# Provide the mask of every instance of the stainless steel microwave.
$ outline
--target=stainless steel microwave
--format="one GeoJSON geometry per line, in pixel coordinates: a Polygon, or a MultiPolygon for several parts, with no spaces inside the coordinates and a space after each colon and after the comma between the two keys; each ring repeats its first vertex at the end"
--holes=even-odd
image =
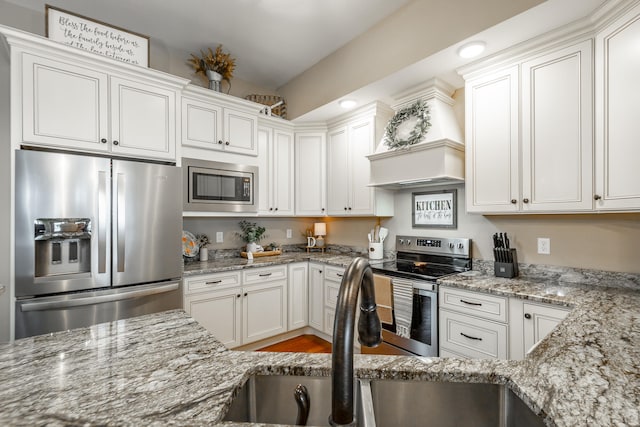
{"type": "Polygon", "coordinates": [[[243,165],[187,158],[182,158],[183,182],[184,189],[183,193],[184,211],[236,212],[258,212],[258,166],[243,165]]]}

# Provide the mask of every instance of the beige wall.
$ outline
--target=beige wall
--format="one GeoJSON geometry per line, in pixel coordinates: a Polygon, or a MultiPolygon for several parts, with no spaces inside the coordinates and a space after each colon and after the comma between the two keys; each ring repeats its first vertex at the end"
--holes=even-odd
{"type": "Polygon", "coordinates": [[[383,225],[391,229],[390,240],[398,234],[418,235],[440,237],[467,237],[473,239],[473,258],[493,260],[491,235],[496,232],[507,232],[513,247],[517,248],[519,261],[526,263],[554,265],[613,271],[640,273],[640,213],[614,214],[546,215],[514,215],[484,216],[476,214],[466,214],[464,200],[465,192],[463,184],[449,187],[427,187],[399,192],[395,196],[395,217],[383,221],[383,225]],[[427,191],[448,188],[458,188],[458,226],[456,230],[447,230],[412,228],[411,221],[411,191],[427,191]],[[551,255],[537,255],[537,237],[546,237],[551,239],[551,255]]]}
{"type": "Polygon", "coordinates": [[[457,0],[453,2],[446,0],[415,0],[373,27],[368,31],[345,45],[277,90],[288,102],[288,118],[292,119],[400,70],[460,41],[534,6],[543,0],[457,0]]]}
{"type": "MultiPolygon", "coordinates": [[[[162,40],[150,37],[150,68],[154,69],[191,80],[194,84],[206,87],[208,82],[193,73],[193,68],[187,63],[191,53],[170,47],[162,40]]],[[[43,36],[45,35],[45,21],[44,12],[39,12],[0,0],[0,24],[43,36]]],[[[229,94],[242,98],[250,94],[275,94],[273,90],[261,87],[234,77],[229,94]]],[[[223,88],[225,93],[230,89],[225,81],[223,88]]]]}

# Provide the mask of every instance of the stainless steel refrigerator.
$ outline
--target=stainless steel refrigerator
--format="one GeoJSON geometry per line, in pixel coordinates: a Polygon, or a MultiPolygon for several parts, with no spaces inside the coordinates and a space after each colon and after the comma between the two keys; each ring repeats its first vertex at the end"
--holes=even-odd
{"type": "Polygon", "coordinates": [[[15,249],[15,337],[19,338],[78,327],[181,307],[180,279],[182,274],[181,239],[182,219],[182,189],[180,167],[132,161],[30,150],[16,150],[15,212],[16,222],[15,249]]]}

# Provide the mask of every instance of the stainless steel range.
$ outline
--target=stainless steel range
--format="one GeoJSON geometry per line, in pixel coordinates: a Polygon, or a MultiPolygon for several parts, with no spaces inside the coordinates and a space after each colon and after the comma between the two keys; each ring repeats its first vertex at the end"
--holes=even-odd
{"type": "Polygon", "coordinates": [[[436,279],[444,276],[470,270],[472,266],[471,259],[471,240],[463,238],[440,238],[417,236],[397,236],[396,241],[397,260],[393,261],[370,263],[375,276],[382,283],[391,283],[392,303],[392,317],[385,322],[383,319],[383,343],[377,348],[362,348],[363,353],[416,355],[423,356],[438,356],[437,291],[436,279]]]}

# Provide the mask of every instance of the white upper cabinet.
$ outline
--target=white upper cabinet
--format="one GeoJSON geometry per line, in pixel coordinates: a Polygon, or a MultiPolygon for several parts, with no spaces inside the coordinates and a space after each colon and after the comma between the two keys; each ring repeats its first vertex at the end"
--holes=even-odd
{"type": "Polygon", "coordinates": [[[518,67],[514,66],[505,70],[489,74],[466,82],[465,112],[466,116],[466,207],[468,212],[514,212],[518,210],[519,187],[519,168],[518,67]]]}
{"type": "Polygon", "coordinates": [[[326,216],[326,132],[314,130],[312,131],[296,131],[295,140],[295,214],[302,216],[326,216]]]}
{"type": "Polygon", "coordinates": [[[366,155],[374,153],[376,145],[380,140],[382,135],[382,120],[376,116],[378,106],[374,105],[366,108],[352,118],[347,118],[330,128],[327,137],[328,154],[327,171],[328,180],[327,193],[327,206],[329,215],[342,216],[393,216],[394,209],[392,193],[381,189],[375,189],[369,186],[371,179],[371,171],[370,162],[366,155]]]}
{"type": "Polygon", "coordinates": [[[259,160],[259,171],[260,175],[259,184],[259,213],[269,215],[294,216],[294,136],[292,131],[273,127],[260,126],[258,130],[259,160]]]}
{"type": "Polygon", "coordinates": [[[60,60],[24,52],[16,52],[13,57],[20,58],[13,71],[22,75],[22,96],[21,100],[22,126],[22,142],[88,152],[112,152],[119,155],[168,160],[175,160],[176,146],[176,90],[170,86],[150,81],[143,76],[129,76],[125,79],[118,75],[102,72],[102,68],[68,58],[60,60]]]}
{"type": "Polygon", "coordinates": [[[572,211],[591,210],[593,206],[593,110],[592,41],[588,40],[524,62],[521,66],[522,110],[522,211],[572,211]]]}
{"type": "Polygon", "coordinates": [[[637,97],[640,91],[640,57],[638,50],[640,35],[640,5],[636,5],[600,31],[596,38],[596,178],[595,203],[596,209],[619,210],[640,210],[640,169],[637,164],[640,157],[640,127],[638,121],[637,97]]]}
{"type": "Polygon", "coordinates": [[[593,181],[593,72],[592,41],[586,40],[579,43],[554,48],[523,60],[507,68],[474,77],[466,81],[466,183],[467,211],[483,213],[584,211],[592,209],[593,181]]]}
{"type": "Polygon", "coordinates": [[[232,97],[228,97],[214,91],[190,85],[184,90],[181,104],[182,108],[182,145],[187,146],[238,154],[258,156],[258,104],[232,97]]]}

